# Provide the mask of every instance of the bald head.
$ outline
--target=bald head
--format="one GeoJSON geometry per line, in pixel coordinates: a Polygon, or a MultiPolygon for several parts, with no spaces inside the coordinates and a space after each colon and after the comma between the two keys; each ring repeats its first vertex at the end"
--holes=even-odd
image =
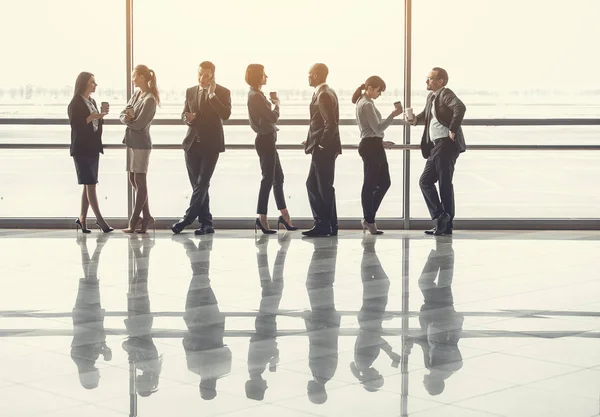
{"type": "Polygon", "coordinates": [[[329,71],[327,66],[322,63],[316,63],[310,68],[309,73],[309,85],[315,87],[325,82],[326,82],[329,71]]]}

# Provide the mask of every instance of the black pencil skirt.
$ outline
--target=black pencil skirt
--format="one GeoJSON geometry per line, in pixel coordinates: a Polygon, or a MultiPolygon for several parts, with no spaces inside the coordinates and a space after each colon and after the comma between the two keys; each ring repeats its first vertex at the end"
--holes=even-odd
{"type": "Polygon", "coordinates": [[[94,185],[98,183],[99,158],[99,154],[94,155],[74,155],[73,157],[77,175],[78,180],[78,184],[90,185],[94,185]]]}

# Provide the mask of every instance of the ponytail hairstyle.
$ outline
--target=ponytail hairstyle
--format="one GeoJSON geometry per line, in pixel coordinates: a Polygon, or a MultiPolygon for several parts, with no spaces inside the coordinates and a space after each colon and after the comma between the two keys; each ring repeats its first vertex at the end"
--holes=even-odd
{"type": "Polygon", "coordinates": [[[382,78],[378,76],[370,76],[362,85],[357,88],[352,97],[352,103],[355,104],[359,99],[362,95],[365,90],[369,87],[375,89],[379,88],[379,92],[384,92],[386,88],[386,85],[382,78]]]}
{"type": "Polygon", "coordinates": [[[147,67],[146,65],[137,65],[134,69],[137,73],[139,75],[144,77],[147,83],[150,93],[154,95],[155,98],[158,105],[160,105],[160,95],[157,87],[156,76],[155,72],[147,67]]]}

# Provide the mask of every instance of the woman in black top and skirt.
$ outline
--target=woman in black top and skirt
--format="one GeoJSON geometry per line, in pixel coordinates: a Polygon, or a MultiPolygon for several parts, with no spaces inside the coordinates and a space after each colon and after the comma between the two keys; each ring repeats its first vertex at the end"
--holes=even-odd
{"type": "Polygon", "coordinates": [[[91,96],[97,86],[94,75],[88,72],[81,72],[76,81],[74,95],[68,107],[68,113],[71,129],[71,140],[70,153],[74,160],[79,184],[83,185],[80,214],[75,223],[85,233],[90,233],[86,223],[88,209],[90,205],[96,217],[96,223],[105,234],[114,230],[109,226],[101,214],[96,193],[96,185],[98,181],[99,154],[104,152],[101,138],[102,134],[103,118],[108,112],[108,105],[99,111],[95,101],[91,96]]]}
{"type": "Polygon", "coordinates": [[[250,126],[257,134],[255,145],[256,151],[259,156],[262,175],[257,207],[257,213],[258,217],[255,222],[255,231],[259,228],[265,234],[272,234],[277,232],[269,228],[267,214],[269,195],[272,187],[277,207],[281,213],[278,219],[278,226],[283,225],[286,230],[298,230],[292,224],[286,205],[283,189],[284,176],[275,144],[278,130],[276,123],[279,117],[279,99],[275,93],[271,93],[271,102],[275,105],[273,109],[262,91],[262,86],[266,84],[267,76],[264,71],[264,66],[259,64],[250,64],[246,71],[245,79],[250,88],[248,95],[248,106],[250,126]]]}

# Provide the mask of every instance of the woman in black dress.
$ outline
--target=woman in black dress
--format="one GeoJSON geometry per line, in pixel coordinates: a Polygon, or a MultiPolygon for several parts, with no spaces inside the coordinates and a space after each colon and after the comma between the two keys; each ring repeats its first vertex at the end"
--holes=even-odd
{"type": "Polygon", "coordinates": [[[75,223],[85,233],[89,233],[86,223],[88,209],[90,205],[96,217],[96,223],[105,234],[114,230],[109,226],[101,214],[96,193],[96,186],[98,179],[99,154],[104,152],[101,138],[102,134],[103,118],[108,112],[108,104],[99,111],[95,101],[91,96],[97,86],[94,75],[88,72],[81,72],[76,81],[74,95],[68,107],[68,113],[71,129],[71,140],[70,155],[73,157],[78,179],[78,183],[83,185],[80,214],[75,223]]]}

